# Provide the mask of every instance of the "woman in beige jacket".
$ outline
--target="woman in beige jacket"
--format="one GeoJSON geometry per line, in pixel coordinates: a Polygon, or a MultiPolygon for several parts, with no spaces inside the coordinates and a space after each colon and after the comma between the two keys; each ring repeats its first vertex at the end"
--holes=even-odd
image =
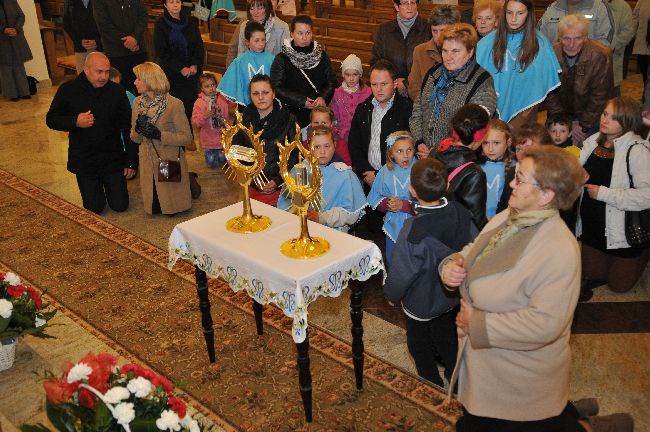
{"type": "Polygon", "coordinates": [[[150,214],[162,213],[170,215],[190,209],[191,205],[190,182],[184,146],[189,145],[193,140],[188,120],[185,114],[183,103],[178,99],[169,95],[169,82],[161,68],[156,63],[146,62],[137,66],[133,69],[136,76],[135,85],[140,95],[134,101],[132,115],[131,140],[140,144],[139,157],[140,181],[145,211],[150,214]],[[179,160],[181,167],[181,182],[161,182],[158,178],[159,160],[179,160]]]}
{"type": "Polygon", "coordinates": [[[485,227],[477,239],[458,253],[446,258],[439,267],[442,280],[449,289],[459,288],[462,297],[461,308],[456,321],[458,334],[460,338],[458,359],[450,388],[458,381],[458,397],[464,408],[464,415],[459,421],[456,431],[565,431],[563,425],[569,415],[567,410],[570,356],[569,339],[572,320],[580,289],[580,253],[577,242],[560,217],[558,209],[570,208],[579,194],[584,181],[582,170],[575,157],[554,146],[539,146],[527,150],[510,185],[512,190],[508,209],[496,215],[485,227]]]}

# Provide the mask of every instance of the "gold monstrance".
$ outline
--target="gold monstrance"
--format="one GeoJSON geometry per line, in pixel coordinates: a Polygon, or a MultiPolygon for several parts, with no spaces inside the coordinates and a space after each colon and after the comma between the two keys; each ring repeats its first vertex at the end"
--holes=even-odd
{"type": "Polygon", "coordinates": [[[285,183],[284,193],[288,194],[292,201],[292,207],[297,213],[300,219],[300,237],[285,241],[281,246],[281,252],[288,257],[302,259],[314,258],[323,255],[329,250],[330,246],[327,240],[317,237],[311,237],[308,232],[307,213],[310,206],[317,211],[321,208],[323,201],[321,190],[322,179],[317,158],[303,146],[301,140],[300,128],[296,124],[296,132],[294,140],[289,143],[287,139],[284,146],[278,142],[280,152],[279,159],[280,173],[285,183]],[[298,150],[299,162],[293,167],[294,175],[292,176],[288,169],[288,161],[293,150],[298,150]]]}
{"type": "Polygon", "coordinates": [[[226,222],[226,227],[229,231],[239,233],[253,233],[262,231],[270,227],[272,222],[270,218],[266,216],[252,214],[249,192],[249,187],[252,180],[261,188],[268,181],[263,172],[266,163],[263,145],[259,138],[262,132],[255,134],[252,129],[243,125],[241,113],[236,112],[236,123],[232,126],[225,127],[222,132],[224,147],[224,151],[228,164],[226,173],[230,179],[236,181],[242,188],[244,196],[243,201],[243,215],[232,218],[226,222]],[[252,144],[252,148],[232,144],[233,137],[240,131],[244,132],[252,144]]]}

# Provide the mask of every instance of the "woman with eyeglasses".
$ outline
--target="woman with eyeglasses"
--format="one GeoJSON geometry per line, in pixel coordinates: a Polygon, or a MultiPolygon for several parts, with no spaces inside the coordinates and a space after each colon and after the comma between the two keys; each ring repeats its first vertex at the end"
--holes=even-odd
{"type": "Polygon", "coordinates": [[[574,156],[555,146],[533,146],[526,150],[510,185],[512,189],[508,209],[496,215],[485,227],[475,241],[461,251],[446,258],[439,267],[442,281],[449,290],[460,290],[461,308],[456,320],[459,343],[459,356],[449,389],[458,383],[458,398],[463,406],[463,414],[456,426],[456,431],[581,431],[568,400],[570,354],[569,339],[574,310],[578,300],[580,279],[580,252],[577,241],[560,217],[559,210],[569,208],[580,193],[583,182],[582,168],[574,156]],[[564,428],[571,423],[575,429],[564,428]]]}
{"type": "Polygon", "coordinates": [[[395,65],[397,73],[397,91],[403,96],[408,96],[408,78],[413,62],[413,53],[416,46],[428,41],[432,38],[431,27],[425,18],[420,17],[418,13],[418,0],[393,0],[395,9],[397,13],[396,19],[381,24],[375,35],[371,61],[371,66],[380,60],[387,60],[395,65]]]}
{"type": "Polygon", "coordinates": [[[577,232],[582,243],[582,272],[581,301],[589,300],[595,287],[607,284],[610,290],[619,293],[630,291],[639,280],[648,262],[648,250],[631,247],[627,240],[625,232],[625,212],[642,210],[650,208],[650,144],[635,133],[641,123],[640,104],[629,97],[620,97],[609,100],[600,118],[600,131],[585,140],[580,156],[580,161],[589,176],[581,202],[577,232]]]}
{"type": "Polygon", "coordinates": [[[227,57],[227,67],[238,56],[247,50],[244,32],[247,22],[251,20],[264,25],[266,40],[265,52],[276,55],[282,51],[282,46],[284,39],[290,38],[290,33],[288,24],[280,19],[275,15],[274,8],[271,0],[249,0],[247,4],[247,20],[243,20],[238,26],[235,31],[230,42],[227,57]]]}

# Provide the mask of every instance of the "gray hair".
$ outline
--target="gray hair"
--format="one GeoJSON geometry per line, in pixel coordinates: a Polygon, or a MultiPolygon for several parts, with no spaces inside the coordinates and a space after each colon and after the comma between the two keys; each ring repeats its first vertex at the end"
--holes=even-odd
{"type": "Polygon", "coordinates": [[[460,14],[457,8],[451,5],[440,5],[433,10],[429,19],[429,24],[432,26],[447,25],[454,24],[460,21],[460,14]]]}
{"type": "Polygon", "coordinates": [[[574,14],[564,16],[559,22],[557,29],[558,33],[558,37],[562,37],[566,30],[571,29],[582,28],[584,37],[588,35],[589,27],[589,23],[587,19],[582,15],[574,14]]]}

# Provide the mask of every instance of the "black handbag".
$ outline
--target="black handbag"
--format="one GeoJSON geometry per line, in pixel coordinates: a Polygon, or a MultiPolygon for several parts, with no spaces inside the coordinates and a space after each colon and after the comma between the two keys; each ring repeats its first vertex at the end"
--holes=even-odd
{"type": "Polygon", "coordinates": [[[180,156],[181,148],[179,147],[177,160],[162,160],[153,142],[152,145],[155,151],[159,161],[158,166],[158,182],[181,182],[181,171],[180,156]]]}
{"type": "MultiPolygon", "coordinates": [[[[650,208],[639,211],[625,211],[625,228],[626,240],[631,247],[638,248],[645,248],[650,246],[650,208]]],[[[630,173],[629,162],[630,154],[632,147],[639,144],[643,146],[643,143],[636,143],[629,147],[626,157],[626,164],[628,176],[629,178],[630,188],[634,188],[633,178],[630,173]]]]}

